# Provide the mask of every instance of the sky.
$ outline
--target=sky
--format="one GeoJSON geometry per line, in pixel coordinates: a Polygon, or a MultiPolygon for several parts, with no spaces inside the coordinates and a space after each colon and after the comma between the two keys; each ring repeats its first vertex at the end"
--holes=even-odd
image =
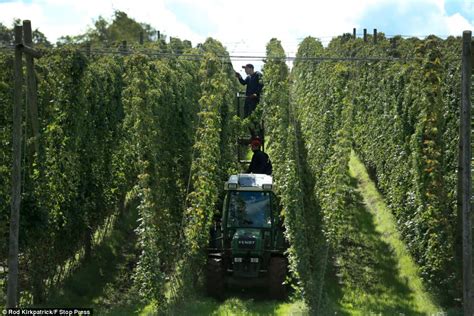
{"type": "MultiPolygon", "coordinates": [[[[361,36],[365,27],[370,35],[375,28],[389,36],[397,35],[423,37],[432,34],[445,38],[450,35],[461,36],[464,30],[474,31],[474,0],[314,0],[310,1],[298,0],[242,0],[238,1],[226,0],[0,0],[0,22],[11,27],[14,18],[31,20],[33,29],[38,28],[54,44],[58,37],[65,35],[77,35],[85,32],[99,16],[111,19],[115,10],[121,10],[139,22],[147,23],[169,36],[191,40],[194,45],[203,41],[208,37],[212,37],[222,42],[232,56],[264,56],[266,43],[272,38],[280,39],[288,56],[294,56],[300,41],[307,36],[317,37],[326,45],[333,37],[346,33],[352,33],[353,28],[357,28],[357,34],[361,36]]],[[[234,59],[233,63],[237,69],[243,61],[234,59]]],[[[255,62],[257,71],[261,66],[262,62],[255,62]]]]}

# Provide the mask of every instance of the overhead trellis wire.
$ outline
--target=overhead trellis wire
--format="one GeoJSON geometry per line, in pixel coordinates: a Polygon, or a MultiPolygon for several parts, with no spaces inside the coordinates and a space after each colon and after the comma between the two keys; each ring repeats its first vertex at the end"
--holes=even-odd
{"type": "MultiPolygon", "coordinates": [[[[388,57],[367,56],[355,57],[347,57],[343,56],[337,57],[329,56],[307,57],[285,56],[238,55],[223,55],[218,57],[225,61],[231,60],[240,61],[238,60],[255,61],[277,60],[291,62],[297,61],[300,62],[323,62],[327,61],[338,62],[375,62],[379,61],[400,62],[404,62],[413,61],[417,59],[413,57],[408,58],[388,57]]],[[[117,48],[109,49],[94,49],[88,50],[84,48],[80,48],[79,51],[93,55],[129,55],[137,53],[143,54],[151,57],[164,58],[177,58],[189,60],[194,60],[198,61],[204,58],[204,54],[191,54],[175,52],[168,52],[150,49],[134,49],[130,48],[124,49],[117,48]]],[[[0,47],[0,51],[13,51],[15,46],[6,46],[0,47]]]]}

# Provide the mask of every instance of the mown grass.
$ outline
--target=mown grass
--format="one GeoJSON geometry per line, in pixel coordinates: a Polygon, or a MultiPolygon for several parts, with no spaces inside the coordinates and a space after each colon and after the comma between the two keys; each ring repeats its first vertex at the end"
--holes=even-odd
{"type": "Polygon", "coordinates": [[[214,315],[218,316],[231,315],[279,315],[283,316],[290,315],[307,315],[307,310],[302,301],[288,302],[281,302],[269,300],[264,300],[256,299],[234,295],[236,296],[231,296],[222,302],[206,297],[199,297],[186,304],[180,309],[176,311],[176,315],[214,315]]]}
{"type": "Polygon", "coordinates": [[[350,174],[354,181],[355,197],[354,205],[356,214],[353,222],[357,224],[358,230],[353,232],[352,239],[344,256],[353,267],[347,267],[353,270],[358,276],[343,285],[343,292],[342,307],[353,315],[364,315],[368,313],[415,315],[432,315],[443,312],[424,288],[415,263],[409,254],[396,227],[396,221],[384,202],[382,197],[371,180],[364,166],[353,152],[352,152],[349,165],[350,174]],[[364,285],[361,289],[360,284],[364,285]]]}

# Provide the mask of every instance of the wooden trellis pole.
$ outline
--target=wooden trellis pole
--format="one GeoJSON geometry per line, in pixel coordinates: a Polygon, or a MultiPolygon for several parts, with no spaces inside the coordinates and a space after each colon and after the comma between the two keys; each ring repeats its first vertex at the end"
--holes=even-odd
{"type": "Polygon", "coordinates": [[[16,308],[18,304],[18,281],[19,261],[18,257],[19,251],[19,222],[21,198],[21,143],[22,133],[21,129],[22,121],[22,86],[23,82],[22,61],[22,51],[20,46],[22,43],[23,27],[19,25],[15,25],[14,29],[16,46],[15,49],[14,74],[14,93],[13,116],[13,139],[12,144],[13,150],[12,154],[13,158],[12,171],[12,191],[11,208],[10,225],[9,246],[8,269],[7,306],[7,308],[16,308]]]}
{"type": "MultiPolygon", "coordinates": [[[[36,75],[34,69],[34,59],[32,55],[27,53],[25,55],[27,75],[27,97],[28,109],[30,114],[33,133],[34,139],[34,148],[36,153],[39,154],[39,128],[38,117],[37,94],[37,88],[36,75]]],[[[28,20],[23,21],[24,42],[25,46],[33,48],[32,37],[32,33],[31,22],[28,20]]]]}
{"type": "Polygon", "coordinates": [[[472,54],[471,47],[471,31],[463,31],[463,38],[462,61],[462,81],[461,85],[462,92],[461,107],[460,130],[461,154],[460,152],[461,162],[461,168],[459,175],[461,178],[460,182],[461,196],[462,221],[463,259],[463,300],[464,316],[470,316],[474,315],[473,305],[472,282],[472,240],[471,207],[472,185],[471,180],[471,161],[472,157],[471,148],[471,96],[470,92],[472,64],[471,55],[472,54]]]}
{"type": "Polygon", "coordinates": [[[12,186],[11,205],[10,226],[9,245],[8,268],[7,303],[7,308],[16,308],[18,305],[18,286],[19,264],[19,229],[21,198],[21,184],[22,128],[23,74],[23,52],[26,57],[28,102],[32,121],[32,127],[35,139],[35,149],[38,153],[38,137],[39,133],[37,103],[36,79],[33,58],[41,55],[31,47],[32,43],[32,38],[31,25],[30,21],[25,20],[22,25],[15,25],[14,29],[15,37],[14,83],[13,123],[12,140],[12,186]]]}

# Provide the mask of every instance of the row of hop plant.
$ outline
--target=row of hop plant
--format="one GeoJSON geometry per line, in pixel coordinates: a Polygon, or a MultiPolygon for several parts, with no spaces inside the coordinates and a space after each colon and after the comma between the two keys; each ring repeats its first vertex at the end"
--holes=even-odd
{"type": "MultiPolygon", "coordinates": [[[[323,57],[339,57],[331,53],[330,48],[324,48],[318,40],[308,36],[300,45],[292,74],[293,86],[292,94],[293,106],[297,114],[296,124],[299,125],[301,149],[305,174],[308,179],[308,196],[312,197],[311,204],[315,205],[313,230],[319,234],[313,243],[319,246],[315,249],[319,267],[318,290],[323,294],[318,297],[316,313],[332,311],[330,292],[334,287],[331,283],[337,279],[347,289],[346,293],[355,293],[359,292],[372,293],[378,281],[377,273],[373,273],[374,263],[372,259],[364,255],[364,250],[354,254],[354,248],[368,250],[360,231],[361,203],[360,196],[354,190],[354,181],[349,174],[348,165],[353,144],[352,131],[352,119],[354,111],[354,101],[357,94],[355,73],[351,70],[351,62],[330,60],[322,61],[317,59],[323,57]]],[[[357,304],[352,297],[342,297],[338,304],[357,304]]],[[[333,40],[329,47],[335,44],[333,40]]]]}
{"type": "MultiPolygon", "coordinates": [[[[94,67],[83,54],[73,50],[62,49],[48,52],[37,62],[39,123],[41,136],[38,140],[40,149],[36,154],[32,148],[31,123],[27,107],[23,111],[22,200],[20,215],[20,288],[23,298],[33,297],[35,303],[42,303],[52,281],[61,279],[66,262],[80,252],[89,254],[93,232],[111,215],[120,198],[120,193],[114,189],[118,182],[117,178],[112,177],[114,160],[115,138],[119,128],[120,114],[117,110],[121,107],[116,97],[120,100],[121,68],[113,59],[104,58],[94,67]],[[104,70],[107,64],[115,65],[104,70]],[[97,98],[101,92],[103,97],[97,98]]],[[[10,179],[11,153],[12,101],[13,89],[12,82],[4,79],[2,83],[5,87],[2,108],[2,145],[0,149],[5,159],[1,162],[6,179],[10,179]]],[[[8,247],[8,227],[10,211],[10,182],[5,180],[2,184],[0,211],[5,220],[1,230],[2,242],[2,258],[6,258],[8,247]]],[[[5,72],[10,72],[11,61],[5,67],[5,72]]],[[[10,61],[12,56],[1,56],[10,61]]]]}
{"type": "MultiPolygon", "coordinates": [[[[75,47],[46,50],[44,55],[36,64],[38,87],[40,138],[40,150],[36,154],[33,150],[29,114],[24,112],[23,130],[25,130],[22,175],[22,197],[20,233],[20,260],[22,304],[40,303],[46,299],[49,289],[64,278],[64,272],[72,259],[93,253],[93,233],[112,215],[124,209],[125,201],[135,201],[139,206],[139,224],[137,232],[141,253],[135,275],[137,287],[146,299],[164,296],[162,288],[164,277],[172,269],[181,230],[183,208],[190,169],[200,94],[199,62],[178,57],[160,60],[138,54],[127,56],[88,56],[75,47]]],[[[12,72],[12,55],[0,55],[0,98],[1,102],[0,169],[3,181],[0,185],[1,246],[0,258],[8,258],[8,228],[10,209],[11,128],[12,124],[11,108],[13,91],[12,72]]]]}
{"type": "Polygon", "coordinates": [[[343,238],[350,227],[350,220],[347,216],[350,212],[352,197],[348,172],[348,162],[351,145],[344,118],[350,115],[351,105],[343,92],[345,88],[347,69],[341,65],[335,75],[330,78],[331,82],[326,82],[318,75],[318,65],[301,60],[305,58],[319,56],[323,50],[322,45],[313,38],[307,38],[301,43],[294,67],[291,73],[284,61],[285,54],[280,42],[273,38],[267,46],[267,61],[264,67],[264,116],[266,127],[266,135],[269,139],[268,149],[274,165],[274,179],[282,204],[287,238],[290,244],[288,252],[292,283],[296,290],[295,294],[303,298],[309,309],[310,314],[318,314],[326,309],[327,300],[325,278],[331,253],[338,253],[338,248],[344,246],[343,238]]]}
{"type": "Polygon", "coordinates": [[[289,268],[297,284],[297,288],[311,308],[315,307],[314,301],[317,296],[318,285],[315,272],[316,266],[312,264],[315,252],[311,242],[312,218],[307,216],[313,211],[304,201],[304,190],[299,158],[297,154],[296,131],[293,122],[295,118],[290,105],[290,87],[289,70],[284,60],[285,54],[280,41],[273,39],[267,44],[267,61],[264,66],[264,89],[263,116],[266,126],[267,150],[272,160],[274,183],[283,208],[281,215],[284,219],[286,237],[290,244],[288,252],[289,268]]]}
{"type": "Polygon", "coordinates": [[[398,227],[410,251],[419,265],[421,274],[431,292],[435,294],[443,305],[452,307],[461,296],[460,253],[460,236],[457,200],[457,171],[459,130],[461,43],[460,39],[451,37],[445,40],[431,36],[424,40],[395,38],[391,43],[384,38],[376,45],[367,45],[360,41],[336,41],[332,49],[335,54],[349,51],[357,56],[369,55],[406,58],[406,61],[365,63],[352,65],[352,71],[355,75],[354,90],[358,92],[354,98],[354,109],[352,115],[351,131],[354,148],[366,164],[388,203],[398,222],[398,227]]]}
{"type": "Polygon", "coordinates": [[[199,116],[193,149],[193,155],[190,186],[185,203],[182,232],[180,236],[180,244],[181,254],[177,257],[170,284],[171,294],[160,311],[172,312],[182,302],[193,295],[203,287],[203,269],[206,265],[209,234],[214,215],[219,213],[222,206],[223,194],[223,184],[230,174],[236,174],[239,170],[235,150],[235,142],[240,126],[233,113],[237,88],[237,82],[226,49],[217,41],[209,39],[202,46],[204,53],[199,71],[201,94],[199,101],[199,116]]]}

